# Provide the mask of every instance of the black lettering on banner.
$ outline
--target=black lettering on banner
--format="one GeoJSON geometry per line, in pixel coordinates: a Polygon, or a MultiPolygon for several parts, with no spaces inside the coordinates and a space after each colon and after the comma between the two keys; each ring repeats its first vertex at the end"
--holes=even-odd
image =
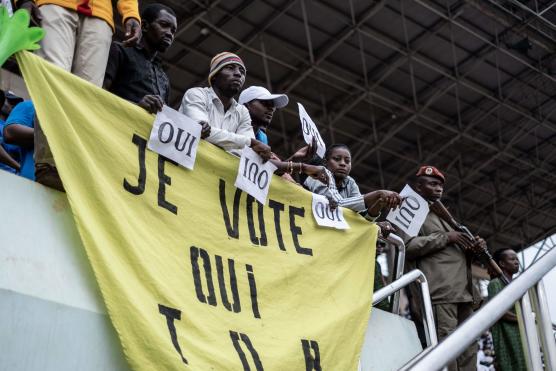
{"type": "Polygon", "coordinates": [[[260,237],[259,242],[261,246],[267,246],[268,244],[265,226],[264,213],[264,205],[261,203],[257,201],[258,211],[259,225],[260,237]]]}
{"type": "Polygon", "coordinates": [[[312,371],[314,370],[319,371],[323,371],[320,362],[320,355],[318,343],[315,341],[302,339],[301,341],[305,360],[306,366],[306,371],[312,371]]]}
{"type": "Polygon", "coordinates": [[[188,364],[187,360],[184,356],[181,350],[177,337],[176,328],[174,322],[176,320],[181,320],[181,311],[171,307],[167,307],[161,304],[158,304],[159,312],[166,317],[167,326],[170,334],[172,343],[173,343],[174,347],[179,354],[183,363],[188,364]]]}
{"type": "Polygon", "coordinates": [[[191,246],[190,251],[190,257],[191,261],[193,278],[197,297],[200,302],[209,304],[213,306],[217,305],[216,297],[213,284],[211,266],[209,255],[204,249],[200,249],[194,246],[191,246]],[[203,266],[205,273],[206,282],[207,282],[208,297],[204,295],[201,279],[199,263],[199,255],[203,260],[203,266]]]}
{"type": "Polygon", "coordinates": [[[274,213],[274,221],[277,238],[278,243],[279,247],[282,251],[286,251],[283,239],[280,222],[280,212],[284,212],[284,204],[281,203],[277,201],[270,199],[269,200],[268,206],[273,209],[274,213]]]}
{"type": "Polygon", "coordinates": [[[228,209],[226,201],[226,184],[224,180],[220,178],[219,183],[219,193],[220,203],[222,211],[223,217],[227,232],[230,237],[238,239],[239,237],[239,229],[238,225],[239,217],[239,205],[241,197],[242,192],[240,189],[236,189],[233,204],[232,217],[233,219],[231,224],[230,222],[230,218],[228,209]]]}
{"type": "Polygon", "coordinates": [[[304,217],[305,210],[303,207],[299,208],[289,205],[289,214],[290,228],[294,245],[297,253],[313,256],[312,249],[303,247],[299,244],[298,234],[299,235],[303,234],[301,228],[295,224],[295,216],[304,217]]]}
{"type": "Polygon", "coordinates": [[[159,155],[158,158],[158,176],[159,180],[158,197],[158,205],[177,215],[178,210],[177,206],[171,203],[166,200],[166,185],[171,185],[171,177],[167,176],[164,171],[165,169],[165,163],[168,162],[175,164],[176,163],[167,158],[159,155]]]}
{"type": "Polygon", "coordinates": [[[256,285],[255,278],[252,265],[246,264],[246,268],[248,279],[249,284],[252,307],[253,314],[255,318],[261,318],[258,306],[257,290],[256,285]]]}
{"type": "Polygon", "coordinates": [[[267,246],[267,239],[265,227],[264,216],[264,205],[257,201],[252,196],[248,195],[247,197],[246,206],[248,227],[250,236],[251,242],[256,245],[267,246]],[[254,220],[253,203],[256,201],[258,209],[259,228],[261,236],[258,239],[255,229],[254,220]]]}
{"type": "Polygon", "coordinates": [[[233,305],[229,303],[228,297],[224,275],[224,270],[223,266],[222,257],[216,254],[215,258],[220,292],[222,301],[226,309],[233,312],[237,313],[241,311],[241,307],[234,264],[234,260],[228,258],[228,266],[230,281],[230,286],[232,294],[233,300],[233,305]]]}
{"type": "Polygon", "coordinates": [[[242,333],[238,333],[234,331],[230,331],[230,337],[232,341],[234,347],[239,357],[243,367],[244,371],[250,371],[251,369],[249,363],[240,343],[240,339],[245,345],[250,353],[254,363],[256,371],[264,371],[263,365],[257,352],[253,346],[248,336],[242,333]]]}
{"type": "Polygon", "coordinates": [[[132,142],[137,145],[138,149],[139,174],[138,177],[137,186],[132,186],[124,177],[123,184],[124,189],[131,193],[135,195],[140,195],[145,192],[146,180],[146,170],[145,157],[147,142],[148,141],[141,137],[136,134],[134,134],[132,138],[132,142]]]}
{"type": "Polygon", "coordinates": [[[158,134],[158,138],[160,142],[165,144],[170,142],[172,139],[174,135],[174,128],[171,123],[167,122],[163,122],[159,127],[158,134]],[[169,133],[166,140],[163,139],[164,130],[167,126],[169,129],[169,133]]]}

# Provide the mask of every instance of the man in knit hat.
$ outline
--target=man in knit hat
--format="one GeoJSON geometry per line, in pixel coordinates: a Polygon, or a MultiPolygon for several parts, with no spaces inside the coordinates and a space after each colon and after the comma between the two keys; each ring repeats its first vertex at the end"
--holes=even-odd
{"type": "MultiPolygon", "coordinates": [[[[439,342],[450,334],[463,322],[473,314],[473,302],[478,299],[474,294],[473,286],[471,278],[471,261],[474,251],[481,248],[486,248],[486,242],[478,236],[473,241],[463,233],[455,231],[446,221],[430,210],[416,238],[405,236],[404,241],[406,245],[406,270],[420,269],[427,277],[439,342]]],[[[434,202],[442,197],[444,187],[445,175],[433,166],[422,166],[415,175],[416,179],[413,189],[429,202],[434,202]]],[[[472,345],[461,354],[452,364],[448,365],[449,371],[466,370],[476,370],[476,360],[477,352],[476,345],[472,345]]],[[[419,322],[422,320],[420,294],[416,286],[410,287],[412,316],[419,322]]]]}
{"type": "Polygon", "coordinates": [[[203,125],[203,133],[210,133],[206,140],[230,152],[238,155],[243,147],[249,146],[265,160],[270,159],[271,153],[270,147],[255,138],[250,116],[246,107],[239,104],[234,98],[241,90],[245,81],[246,73],[245,65],[239,56],[229,52],[224,52],[212,57],[208,79],[209,87],[201,88],[191,88],[185,92],[179,111],[203,125]]]}

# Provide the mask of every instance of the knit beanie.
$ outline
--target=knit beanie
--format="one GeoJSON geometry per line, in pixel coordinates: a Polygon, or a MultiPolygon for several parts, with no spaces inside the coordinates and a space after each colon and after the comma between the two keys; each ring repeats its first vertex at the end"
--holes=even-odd
{"type": "Polygon", "coordinates": [[[218,73],[224,66],[231,64],[238,64],[246,70],[245,66],[243,62],[239,56],[230,52],[222,52],[213,57],[210,64],[210,70],[209,74],[208,79],[209,86],[211,86],[211,81],[212,77],[218,73]]]}

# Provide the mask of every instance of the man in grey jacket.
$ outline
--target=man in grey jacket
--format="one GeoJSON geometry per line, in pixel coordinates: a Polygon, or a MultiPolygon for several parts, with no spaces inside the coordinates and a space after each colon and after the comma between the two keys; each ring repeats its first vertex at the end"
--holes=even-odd
{"type": "MultiPolygon", "coordinates": [[[[426,275],[429,286],[438,338],[439,341],[451,334],[462,322],[472,315],[473,311],[474,294],[471,276],[471,261],[473,252],[486,247],[485,241],[477,236],[473,242],[463,233],[454,230],[434,212],[430,211],[417,237],[404,237],[406,245],[406,270],[419,269],[426,275]]],[[[432,166],[422,166],[416,174],[415,191],[428,201],[433,202],[441,198],[443,193],[445,177],[439,170],[432,166]]],[[[476,345],[472,345],[461,354],[452,364],[448,365],[449,371],[464,370],[476,370],[476,345]]],[[[412,314],[420,320],[420,311],[419,294],[414,286],[410,290],[412,298],[411,302],[412,314]]]]}

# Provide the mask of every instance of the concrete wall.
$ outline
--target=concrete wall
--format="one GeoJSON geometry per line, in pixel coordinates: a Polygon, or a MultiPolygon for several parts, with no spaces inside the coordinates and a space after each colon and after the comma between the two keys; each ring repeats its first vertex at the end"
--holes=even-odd
{"type": "Polygon", "coordinates": [[[71,371],[128,370],[119,341],[106,313],[97,285],[77,232],[65,194],[51,190],[23,178],[12,175],[0,170],[0,202],[2,213],[0,230],[0,370],[21,371],[71,371]]]}
{"type": "MultiPolygon", "coordinates": [[[[49,189],[23,178],[0,171],[0,202],[2,213],[0,231],[0,370],[21,371],[73,371],[128,370],[119,341],[105,311],[98,287],[78,235],[65,194],[49,189]]],[[[406,319],[374,308],[369,322],[361,355],[361,370],[385,371],[398,369],[421,350],[414,324],[406,319]]]]}

